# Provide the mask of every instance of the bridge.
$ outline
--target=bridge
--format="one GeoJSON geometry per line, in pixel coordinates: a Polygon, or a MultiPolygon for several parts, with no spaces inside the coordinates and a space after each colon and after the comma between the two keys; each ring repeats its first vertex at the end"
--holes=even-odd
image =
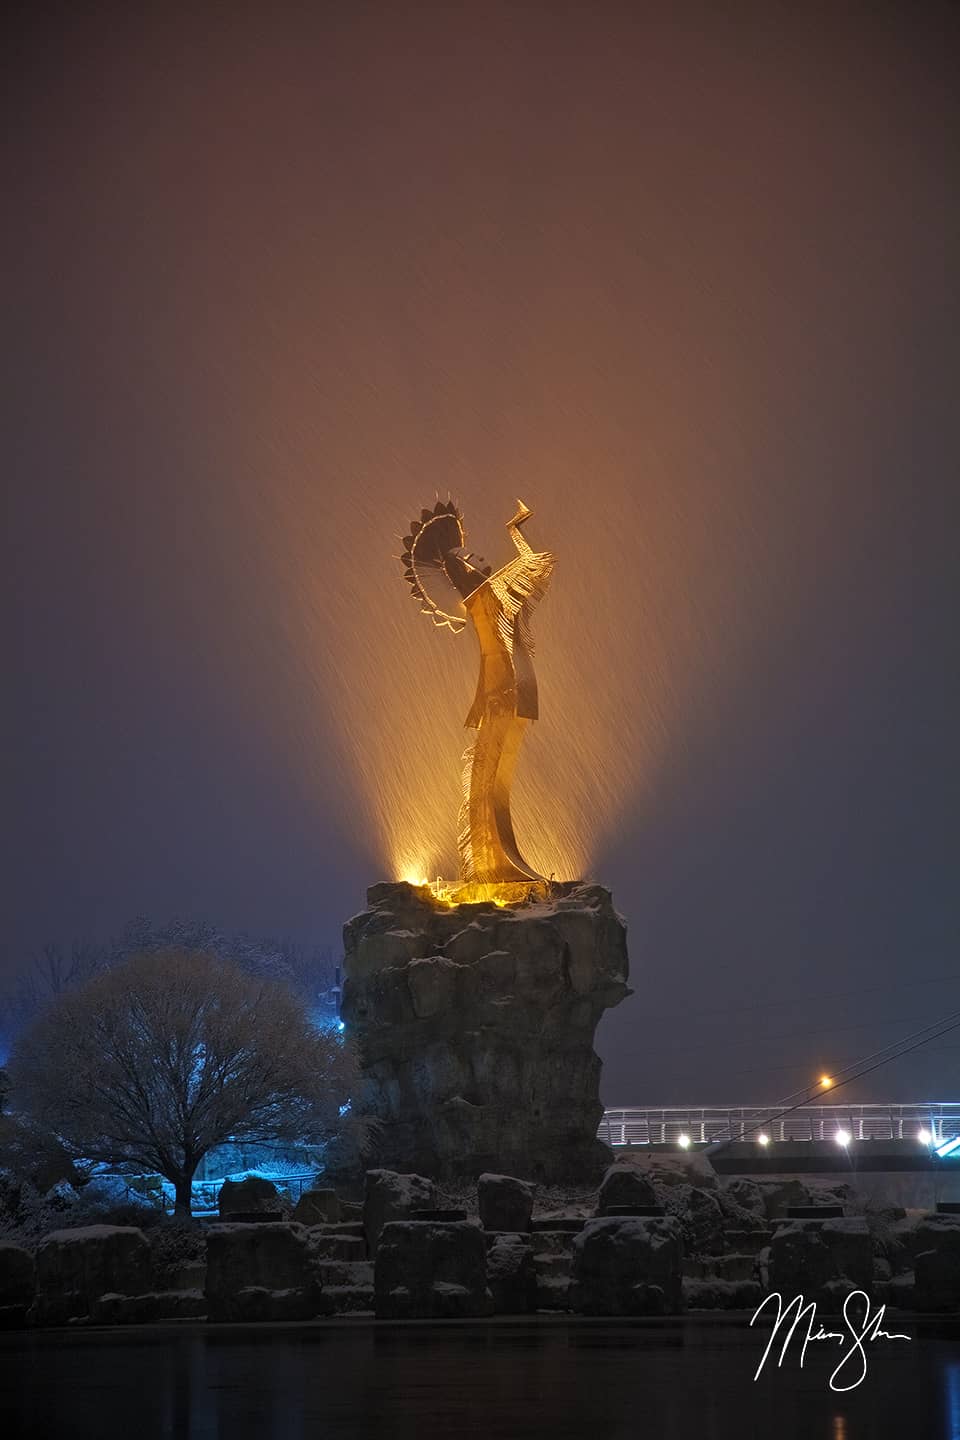
{"type": "Polygon", "coordinates": [[[605,1109],[597,1137],[613,1147],[650,1144],[667,1145],[700,1144],[723,1141],[775,1144],[786,1142],[861,1141],[912,1141],[928,1152],[946,1149],[948,1141],[960,1139],[960,1102],[932,1101],[925,1102],[858,1104],[844,1103],[804,1105],[779,1118],[783,1105],[671,1107],[625,1107],[605,1109]]]}

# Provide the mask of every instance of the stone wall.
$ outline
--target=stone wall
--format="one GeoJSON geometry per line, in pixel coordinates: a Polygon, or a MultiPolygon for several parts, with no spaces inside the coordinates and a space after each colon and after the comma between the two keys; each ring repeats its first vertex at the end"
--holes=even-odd
{"type": "Polygon", "coordinates": [[[342,1017],[360,1044],[364,1083],[355,1108],[383,1122],[373,1163],[436,1177],[475,1176],[486,1170],[519,1174],[544,1182],[598,1178],[611,1155],[595,1136],[603,1109],[598,1095],[601,1063],[592,1046],[600,1015],[628,995],[626,929],[605,888],[586,884],[555,885],[551,899],[506,906],[491,902],[445,906],[434,900],[429,890],[400,883],[376,885],[368,893],[369,909],[346,924],[342,1017]]]}

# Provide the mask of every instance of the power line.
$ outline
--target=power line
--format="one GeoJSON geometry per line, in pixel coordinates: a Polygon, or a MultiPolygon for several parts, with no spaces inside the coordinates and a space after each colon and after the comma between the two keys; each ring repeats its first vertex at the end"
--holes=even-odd
{"type": "MultiPolygon", "coordinates": [[[[893,1046],[884,1047],[885,1050],[895,1049],[895,1054],[885,1055],[883,1049],[845,1068],[854,1071],[845,1079],[835,1081],[829,1088],[831,1093],[887,1064],[960,1027],[960,1012],[956,1012],[953,1016],[947,1017],[951,1023],[933,1022],[919,1031],[914,1032],[899,1043],[902,1048],[897,1049],[893,1046]],[[911,1046],[904,1043],[920,1035],[911,1046]],[[936,1030],[935,1035],[924,1034],[930,1030],[936,1030]],[[866,1063],[875,1059],[877,1063],[871,1064],[866,1063]]],[[[788,1106],[773,1115],[769,1115],[744,1129],[743,1134],[747,1134],[779,1120],[814,1101],[817,1097],[816,1092],[812,1095],[808,1094],[794,1105],[788,1106]]],[[[731,1135],[712,1142],[705,1153],[715,1153],[713,1147],[719,1148],[730,1143],[735,1138],[731,1135]]]]}

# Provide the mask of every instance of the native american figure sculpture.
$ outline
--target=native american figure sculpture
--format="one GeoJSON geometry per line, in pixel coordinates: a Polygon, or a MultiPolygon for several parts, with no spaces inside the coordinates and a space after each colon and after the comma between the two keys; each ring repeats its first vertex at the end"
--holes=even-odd
{"type": "Polygon", "coordinates": [[[433,510],[424,509],[404,538],[403,571],[425,615],[458,634],[472,620],[480,644],[480,672],[476,695],[464,725],[477,730],[477,737],[464,753],[463,792],[458,838],[462,880],[482,883],[539,881],[543,879],[520,855],[510,815],[510,785],[527,723],[539,716],[530,622],[531,613],[545,592],[556,559],[551,553],[534,551],[520,532],[532,513],[521,501],[506,528],[518,554],[495,573],[466,549],[462,516],[454,501],[437,502],[433,510]]]}

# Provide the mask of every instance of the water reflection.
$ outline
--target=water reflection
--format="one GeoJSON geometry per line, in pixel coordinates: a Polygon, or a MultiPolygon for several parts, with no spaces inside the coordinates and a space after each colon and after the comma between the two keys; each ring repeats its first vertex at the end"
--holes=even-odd
{"type": "Polygon", "coordinates": [[[945,1440],[960,1440],[960,1325],[918,1334],[914,1345],[892,1348],[870,1370],[863,1385],[839,1401],[827,1383],[836,1358],[819,1351],[809,1355],[804,1369],[788,1364],[753,1381],[759,1337],[742,1322],[727,1319],[624,1323],[515,1322],[440,1326],[165,1327],[0,1336],[0,1409],[5,1417],[4,1438],[69,1436],[73,1440],[307,1440],[436,1440],[482,1434],[486,1440],[520,1440],[549,1433],[551,1440],[687,1440],[879,1440],[911,1434],[945,1440]]]}
{"type": "Polygon", "coordinates": [[[945,1366],[944,1377],[946,1400],[947,1423],[945,1434],[948,1440],[960,1440],[960,1361],[954,1361],[945,1366]]]}

